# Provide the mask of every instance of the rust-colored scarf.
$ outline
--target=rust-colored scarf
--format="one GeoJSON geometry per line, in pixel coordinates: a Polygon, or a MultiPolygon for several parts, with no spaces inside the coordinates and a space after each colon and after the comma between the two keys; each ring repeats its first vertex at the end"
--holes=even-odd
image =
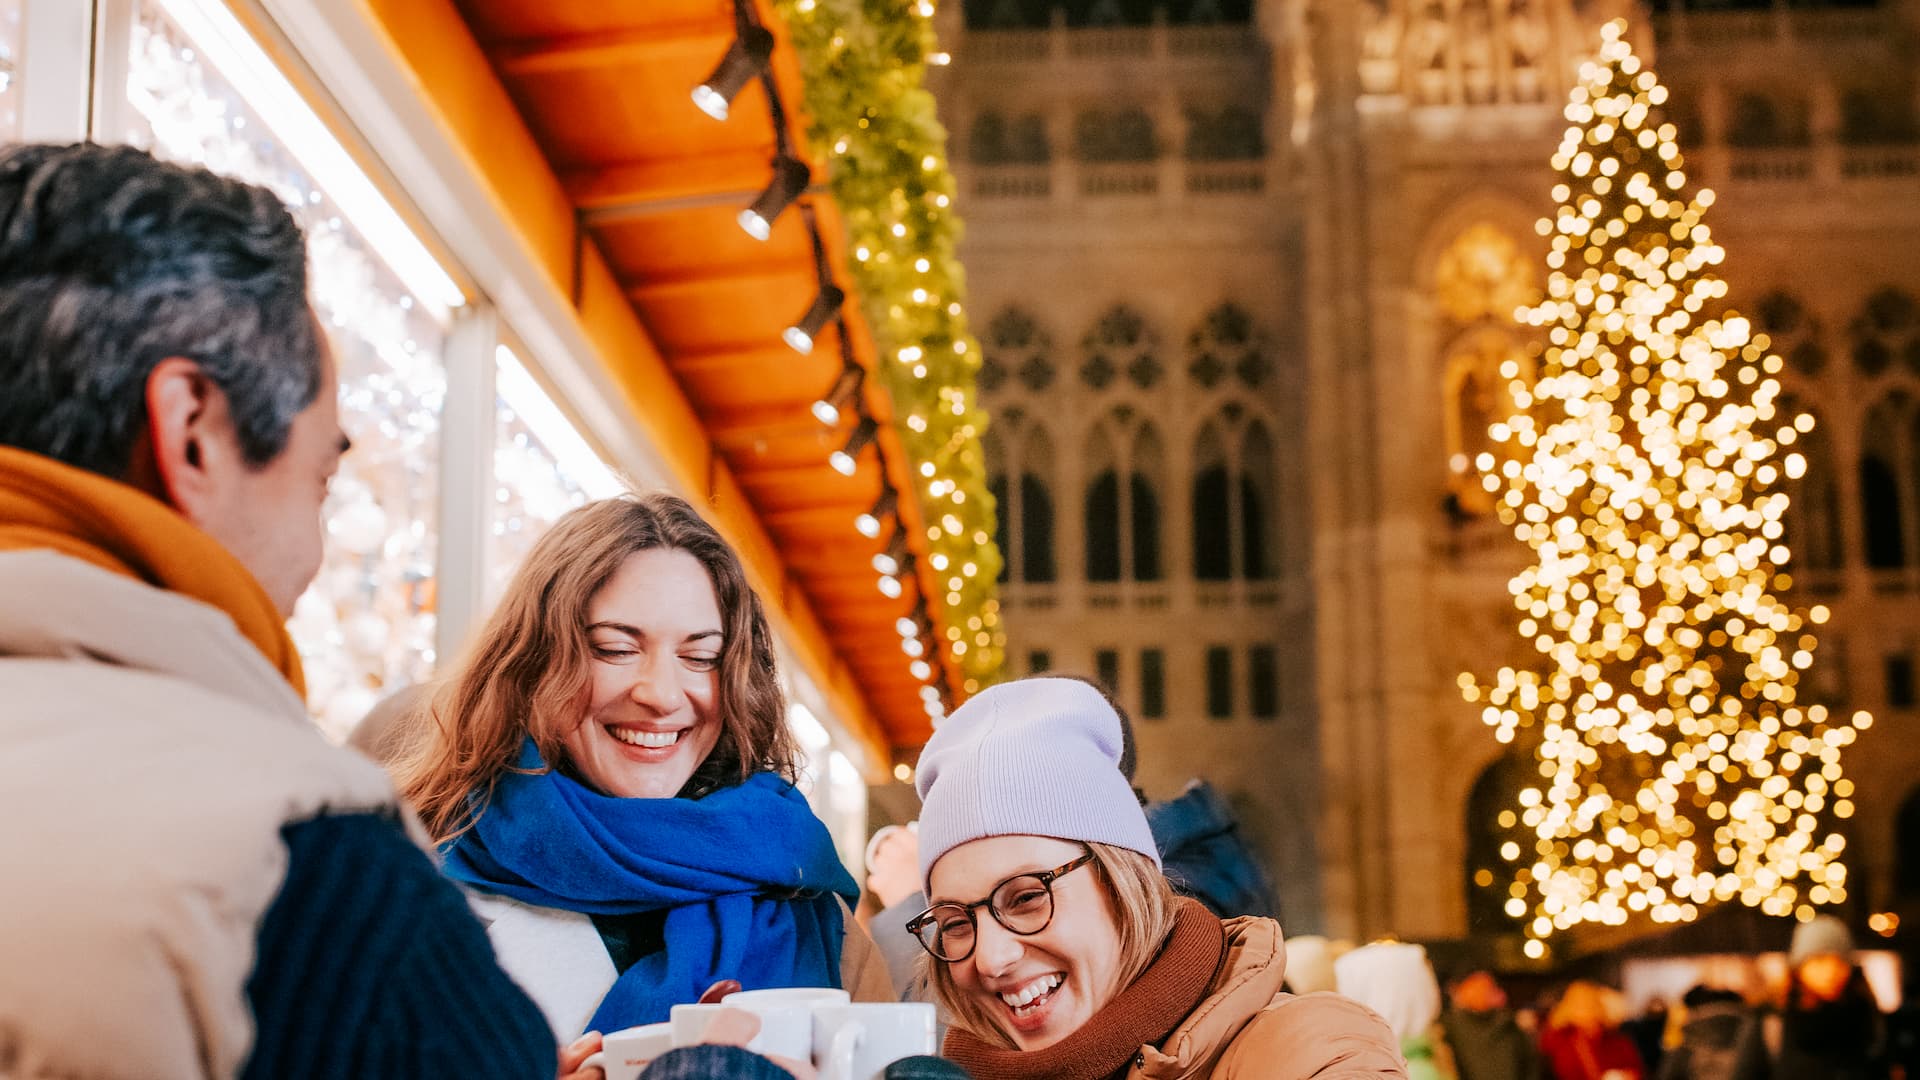
{"type": "Polygon", "coordinates": [[[259,649],[303,698],[306,688],[299,655],[279,613],[261,585],[232,554],[166,504],[126,484],[14,448],[0,446],[0,550],[48,549],[214,606],[229,615],[241,633],[259,649]]]}
{"type": "Polygon", "coordinates": [[[1226,954],[1225,932],[1220,920],[1192,899],[1179,900],[1174,929],[1158,957],[1128,986],[1097,1012],[1085,1025],[1059,1042],[1042,1050],[1022,1051],[995,1046],[958,1027],[949,1030],[942,1054],[967,1070],[974,1080],[1101,1080],[1124,1075],[1143,1045],[1157,1044],[1173,1032],[1204,999],[1226,954]]]}

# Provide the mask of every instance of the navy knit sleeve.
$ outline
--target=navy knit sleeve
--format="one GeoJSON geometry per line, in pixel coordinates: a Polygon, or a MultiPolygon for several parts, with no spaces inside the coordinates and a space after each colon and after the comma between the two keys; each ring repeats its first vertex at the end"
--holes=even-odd
{"type": "Polygon", "coordinates": [[[551,1033],[537,1008],[498,966],[486,935],[457,890],[389,817],[371,814],[323,816],[282,830],[289,854],[289,873],[257,932],[258,956],[247,989],[256,1024],[256,1041],[244,1077],[318,1079],[443,1076],[552,1080],[558,1063],[551,1033]]]}

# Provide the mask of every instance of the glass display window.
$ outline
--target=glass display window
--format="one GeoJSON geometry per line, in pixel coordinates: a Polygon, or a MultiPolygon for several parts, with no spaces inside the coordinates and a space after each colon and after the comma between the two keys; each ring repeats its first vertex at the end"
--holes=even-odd
{"type": "Polygon", "coordinates": [[[629,488],[588,443],[508,346],[501,346],[496,351],[496,419],[493,448],[494,484],[486,558],[485,602],[490,609],[540,535],[566,512],[591,500],[612,497],[629,488]]]}
{"type": "Polygon", "coordinates": [[[0,143],[17,140],[20,135],[20,52],[22,40],[23,0],[0,0],[0,143]]]}
{"type": "Polygon", "coordinates": [[[188,162],[269,188],[288,204],[308,234],[311,295],[339,368],[342,423],[352,441],[324,510],[328,540],[325,564],[289,624],[306,662],[310,709],[330,736],[342,739],[380,697],[430,676],[433,667],[442,411],[447,387],[442,357],[450,309],[461,301],[457,285],[422,258],[426,251],[285,78],[222,6],[181,0],[141,0],[131,34],[123,139],[167,159],[188,162]]]}

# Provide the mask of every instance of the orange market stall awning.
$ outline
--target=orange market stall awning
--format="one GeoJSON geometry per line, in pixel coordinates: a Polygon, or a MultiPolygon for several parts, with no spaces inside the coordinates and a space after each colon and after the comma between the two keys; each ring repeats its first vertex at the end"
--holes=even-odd
{"type": "MultiPolygon", "coordinates": [[[[771,73],[786,137],[777,141],[774,110],[757,80],[740,93],[724,123],[701,113],[688,97],[736,37],[735,6],[721,0],[654,0],[638,5],[585,0],[368,0],[361,0],[375,25],[552,285],[566,292],[602,363],[689,491],[707,493],[707,511],[741,550],[754,584],[795,643],[843,717],[890,759],[896,749],[917,746],[929,731],[922,688],[932,682],[949,699],[960,689],[934,646],[929,679],[916,678],[897,626],[933,588],[916,579],[896,598],[877,590],[873,560],[889,539],[856,533],[852,522],[892,489],[909,548],[923,554],[927,534],[885,393],[865,379],[866,411],[876,422],[879,453],[865,452],[849,477],[828,466],[829,456],[847,442],[854,419],[824,427],[809,410],[842,371],[842,344],[830,330],[807,356],[786,346],[781,333],[807,310],[821,284],[821,268],[845,265],[840,210],[817,184],[758,241],[734,218],[769,182],[778,141],[801,149],[799,66],[776,21],[771,73]]],[[[865,370],[873,367],[872,343],[851,294],[842,311],[850,357],[865,370]]]]}

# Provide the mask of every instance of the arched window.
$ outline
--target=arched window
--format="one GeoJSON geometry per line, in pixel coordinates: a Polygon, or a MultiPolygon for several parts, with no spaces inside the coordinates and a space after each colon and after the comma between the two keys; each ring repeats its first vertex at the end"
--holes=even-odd
{"type": "Polygon", "coordinates": [[[1157,494],[1152,486],[1141,473],[1130,474],[1130,514],[1134,567],[1133,579],[1139,581],[1157,581],[1161,579],[1159,538],[1160,534],[1160,512],[1157,494]]]}
{"type": "Polygon", "coordinates": [[[1010,527],[1013,508],[1007,497],[1007,477],[1003,474],[994,474],[989,477],[988,489],[996,505],[994,540],[1003,557],[996,580],[1003,585],[1011,580],[1015,564],[1010,543],[1010,527]]]}
{"type": "MultiPolygon", "coordinates": [[[[1784,538],[1795,564],[1813,570],[1837,570],[1842,564],[1837,493],[1828,443],[1816,416],[1811,431],[1794,430],[1792,443],[1783,444],[1783,453],[1799,453],[1805,462],[1804,473],[1797,479],[1787,479],[1784,489],[1789,497],[1784,538]]],[[[1800,414],[1813,414],[1794,398],[1783,395],[1776,407],[1775,420],[1782,429],[1792,427],[1800,414]]]]}
{"type": "Polygon", "coordinates": [[[1508,903],[1514,898],[1515,864],[1501,853],[1503,844],[1518,843],[1525,831],[1517,817],[1518,797],[1528,778],[1527,762],[1517,755],[1504,756],[1486,768],[1473,785],[1468,798],[1464,825],[1467,858],[1464,863],[1466,903],[1469,933],[1511,932],[1518,920],[1508,903]]]}
{"type": "Polygon", "coordinates": [[[1913,565],[1915,558],[1914,542],[1920,539],[1920,407],[1902,396],[1904,426],[1903,437],[1896,445],[1900,446],[1899,498],[1903,536],[1906,540],[1907,565],[1913,565]]]}
{"type": "Polygon", "coordinates": [[[1867,564],[1875,568],[1895,568],[1904,565],[1905,555],[1900,528],[1898,480],[1891,466],[1873,450],[1869,450],[1860,463],[1860,481],[1867,564]]]}
{"type": "Polygon", "coordinates": [[[1443,415],[1443,435],[1447,456],[1448,506],[1462,516],[1491,512],[1495,496],[1484,487],[1487,457],[1491,457],[1494,469],[1521,453],[1514,441],[1497,442],[1491,433],[1492,425],[1506,421],[1517,412],[1512,387],[1515,378],[1530,375],[1530,363],[1516,334],[1487,326],[1456,343],[1445,361],[1442,380],[1446,409],[1443,415]]]}
{"type": "Polygon", "coordinates": [[[1010,157],[1006,124],[1002,117],[996,112],[986,112],[977,116],[973,123],[968,143],[972,160],[980,164],[994,165],[1007,162],[1010,157]]]}
{"type": "Polygon", "coordinates": [[[1118,582],[1121,576],[1118,479],[1115,471],[1108,469],[1099,473],[1089,487],[1086,499],[1086,554],[1087,580],[1091,582],[1118,582]]]}
{"type": "Polygon", "coordinates": [[[1920,786],[1909,793],[1901,804],[1896,821],[1896,855],[1895,894],[1903,899],[1920,897],[1920,786]]]}
{"type": "Polygon", "coordinates": [[[1513,381],[1531,382],[1532,364],[1515,312],[1538,301],[1537,259],[1529,256],[1512,233],[1490,221],[1478,221],[1462,229],[1450,239],[1433,263],[1433,302],[1442,318],[1438,353],[1441,357],[1442,431],[1446,487],[1445,507],[1456,523],[1492,511],[1494,498],[1482,484],[1490,454],[1493,467],[1517,454],[1515,445],[1494,441],[1489,427],[1514,415],[1513,381]]]}
{"type": "Polygon", "coordinates": [[[1053,514],[1051,494],[1045,482],[1033,473],[1023,473],[1021,494],[1023,523],[1022,538],[1022,572],[1027,583],[1050,583],[1056,581],[1057,573],[1053,551],[1053,514]]]}
{"type": "Polygon", "coordinates": [[[1116,582],[1120,580],[1122,567],[1119,474],[1117,456],[1107,432],[1103,425],[1090,435],[1086,457],[1090,481],[1085,492],[1085,574],[1088,582],[1116,582]]]}
{"type": "Polygon", "coordinates": [[[1276,499],[1274,450],[1263,425],[1255,421],[1249,425],[1243,440],[1240,458],[1241,541],[1243,574],[1248,580],[1265,580],[1276,576],[1280,561],[1277,540],[1270,530],[1276,499]]]}
{"type": "Polygon", "coordinates": [[[993,426],[981,437],[988,479],[988,490],[994,501],[995,511],[995,542],[1003,557],[997,580],[1004,583],[1011,579],[1015,564],[1011,542],[1013,520],[1015,508],[1008,498],[1007,463],[1001,427],[993,426]]]}
{"type": "Polygon", "coordinates": [[[1807,470],[1800,482],[1800,497],[1803,509],[1798,522],[1805,565],[1816,570],[1837,570],[1843,565],[1838,486],[1835,479],[1831,454],[1825,433],[1817,428],[1802,438],[1802,453],[1807,461],[1807,470]]]}
{"type": "Polygon", "coordinates": [[[1194,576],[1199,581],[1223,581],[1231,579],[1233,572],[1233,538],[1229,470],[1224,443],[1216,425],[1209,423],[1202,430],[1196,441],[1193,461],[1195,472],[1191,511],[1194,576]]]}
{"type": "MultiPolygon", "coordinates": [[[[1052,583],[1057,577],[1054,551],[1053,504],[1050,487],[1043,473],[1055,457],[1050,441],[1044,431],[1036,428],[1028,436],[1023,450],[1020,498],[1020,555],[1023,580],[1030,583],[1052,583]]],[[[1003,551],[1007,561],[1012,561],[1012,553],[1003,551]]]]}
{"type": "Polygon", "coordinates": [[[1894,397],[1879,404],[1868,414],[1862,433],[1862,454],[1859,464],[1859,493],[1865,557],[1868,566],[1875,568],[1896,568],[1906,565],[1904,492],[1896,447],[1901,445],[1906,410],[1903,398],[1894,397]]]}
{"type": "Polygon", "coordinates": [[[1161,580],[1161,517],[1157,483],[1163,456],[1159,439],[1151,425],[1145,425],[1136,437],[1131,456],[1128,517],[1130,524],[1132,580],[1148,582],[1161,580]]]}
{"type": "Polygon", "coordinates": [[[1840,103],[1840,136],[1843,142],[1853,145],[1870,145],[1909,141],[1913,137],[1915,128],[1912,109],[1902,93],[1892,88],[1874,89],[1855,89],[1843,94],[1840,103]]]}

